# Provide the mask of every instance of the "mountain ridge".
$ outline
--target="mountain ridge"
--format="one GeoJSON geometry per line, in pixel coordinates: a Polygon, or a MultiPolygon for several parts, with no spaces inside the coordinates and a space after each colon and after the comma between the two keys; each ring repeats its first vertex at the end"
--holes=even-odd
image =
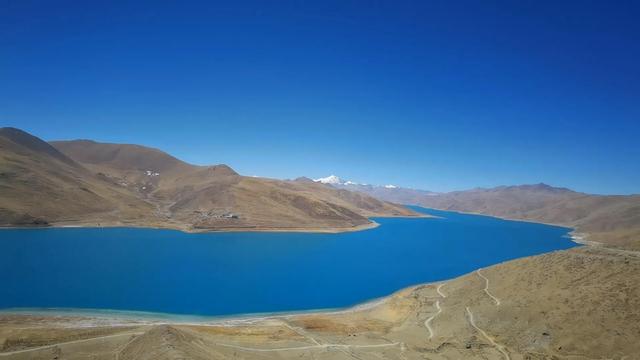
{"type": "Polygon", "coordinates": [[[97,176],[44,141],[18,129],[12,128],[1,128],[0,133],[0,204],[0,224],[21,226],[32,225],[40,226],[47,225],[52,221],[68,221],[80,216],[89,216],[100,213],[120,212],[129,216],[133,213],[151,208],[143,201],[136,198],[128,192],[113,186],[109,179],[97,176]]]}
{"type": "Polygon", "coordinates": [[[270,231],[274,230],[305,231],[349,231],[375,226],[368,218],[374,216],[420,216],[403,206],[381,201],[365,195],[345,192],[318,184],[247,177],[240,175],[227,165],[198,166],[189,164],[160,150],[132,144],[101,143],[89,140],[55,141],[48,143],[19,129],[1,128],[0,133],[0,209],[0,224],[4,226],[69,225],[94,226],[137,226],[171,228],[189,231],[270,231]]]}
{"type": "Polygon", "coordinates": [[[74,161],[64,155],[52,145],[28,133],[13,127],[4,127],[0,129],[0,136],[12,142],[17,145],[36,152],[42,152],[48,154],[57,159],[69,164],[75,165],[74,161]]]}
{"type": "Polygon", "coordinates": [[[503,185],[490,188],[479,188],[441,193],[397,187],[393,188],[369,185],[353,185],[340,181],[329,186],[361,192],[379,199],[407,205],[414,205],[441,210],[488,215],[508,219],[544,223],[574,228],[580,239],[610,246],[640,250],[640,195],[607,195],[589,194],[543,183],[514,185],[503,185]]]}

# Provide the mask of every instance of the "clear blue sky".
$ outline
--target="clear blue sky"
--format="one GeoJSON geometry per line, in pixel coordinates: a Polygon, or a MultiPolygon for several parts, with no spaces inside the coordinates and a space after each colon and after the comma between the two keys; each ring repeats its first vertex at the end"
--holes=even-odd
{"type": "Polygon", "coordinates": [[[355,181],[444,191],[483,186],[543,182],[595,193],[640,193],[640,8],[631,1],[545,1],[413,1],[255,1],[196,2],[184,1],[16,1],[0,0],[0,126],[16,126],[48,140],[84,138],[113,142],[137,143],[159,148],[195,164],[227,163],[243,174],[283,178],[336,174],[355,181]]]}

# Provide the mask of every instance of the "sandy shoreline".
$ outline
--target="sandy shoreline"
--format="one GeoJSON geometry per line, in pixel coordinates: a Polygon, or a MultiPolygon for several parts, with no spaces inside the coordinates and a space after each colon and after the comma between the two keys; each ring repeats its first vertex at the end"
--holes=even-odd
{"type": "MultiPolygon", "coordinates": [[[[184,225],[170,223],[166,225],[158,224],[142,224],[115,222],[107,223],[87,222],[64,221],[52,223],[46,226],[0,226],[0,229],[46,229],[69,228],[135,228],[144,229],[173,230],[185,233],[210,233],[241,232],[252,233],[261,232],[284,233],[317,233],[332,234],[362,231],[377,228],[380,224],[370,218],[368,223],[351,227],[330,227],[326,228],[308,227],[231,227],[209,228],[194,228],[184,225]]],[[[438,218],[427,214],[422,214],[418,216],[375,216],[375,218],[408,218],[415,219],[438,218]]]]}
{"type": "Polygon", "coordinates": [[[466,211],[448,210],[435,208],[431,208],[418,205],[417,206],[427,209],[439,211],[444,211],[449,212],[466,215],[471,215],[489,217],[509,221],[523,222],[530,223],[559,227],[570,229],[573,231],[575,230],[573,227],[565,224],[557,223],[544,222],[535,220],[516,218],[485,214],[487,213],[474,212],[466,211]]]}
{"type": "Polygon", "coordinates": [[[339,233],[361,231],[376,228],[380,224],[372,220],[370,223],[346,228],[306,228],[302,227],[298,228],[272,228],[262,227],[250,228],[250,227],[203,229],[173,226],[141,225],[135,224],[113,223],[104,223],[99,226],[94,223],[68,223],[64,222],[51,224],[47,226],[0,226],[0,229],[10,229],[20,230],[43,229],[78,228],[89,228],[93,229],[104,228],[135,228],[140,229],[173,230],[185,233],[213,233],[236,232],[245,232],[249,233],[260,232],[287,233],[289,232],[306,233],[339,233]]]}
{"type": "Polygon", "coordinates": [[[418,286],[433,285],[445,282],[439,281],[433,283],[416,285],[407,287],[385,296],[373,299],[354,305],[340,308],[315,309],[292,311],[224,315],[214,316],[179,314],[103,309],[59,308],[18,308],[0,309],[0,316],[14,316],[39,317],[51,320],[63,320],[68,326],[120,326],[143,325],[181,325],[214,326],[236,326],[277,319],[286,319],[297,316],[306,315],[329,315],[346,314],[369,310],[382,305],[398,293],[418,286]]]}
{"type": "Polygon", "coordinates": [[[569,233],[568,236],[574,243],[576,243],[580,245],[598,247],[603,246],[603,244],[599,242],[586,240],[588,236],[587,234],[579,233],[575,232],[575,230],[569,233]]]}

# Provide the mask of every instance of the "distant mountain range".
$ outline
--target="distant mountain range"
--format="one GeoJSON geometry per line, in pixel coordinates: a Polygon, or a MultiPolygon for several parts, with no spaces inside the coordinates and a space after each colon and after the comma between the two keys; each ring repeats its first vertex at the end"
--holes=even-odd
{"type": "Polygon", "coordinates": [[[328,177],[313,180],[339,188],[357,191],[385,201],[409,205],[417,205],[429,208],[489,215],[505,218],[555,224],[575,228],[577,232],[587,235],[589,240],[627,248],[640,249],[640,195],[597,195],[581,193],[565,188],[551,186],[543,183],[530,185],[502,186],[487,189],[482,188],[444,193],[438,193],[392,186],[381,186],[365,185],[343,180],[333,175],[328,177]]]}
{"type": "Polygon", "coordinates": [[[46,142],[23,131],[13,128],[0,128],[0,226],[86,225],[91,226],[147,226],[193,230],[298,230],[339,231],[370,226],[369,216],[419,216],[413,211],[397,204],[418,205],[431,208],[474,213],[574,227],[578,232],[588,234],[588,240],[640,250],[640,195],[618,196],[585,194],[544,184],[510,186],[443,193],[404,188],[392,185],[377,186],[345,181],[334,175],[318,179],[301,178],[291,181],[241,176],[227,165],[203,166],[191,165],[159,150],[137,145],[99,143],[88,140],[46,142]]]}
{"type": "Polygon", "coordinates": [[[345,181],[335,175],[331,175],[325,178],[313,179],[316,182],[328,184],[337,188],[364,193],[381,200],[396,203],[410,205],[418,205],[424,197],[439,195],[438,193],[430,191],[405,188],[390,184],[384,185],[378,185],[364,184],[351,181],[345,181]]]}
{"type": "Polygon", "coordinates": [[[204,166],[191,165],[159,150],[137,145],[99,143],[88,140],[46,142],[21,130],[13,128],[0,128],[0,226],[82,225],[87,226],[146,226],[194,230],[293,230],[342,231],[370,226],[369,216],[420,216],[412,210],[359,193],[338,189],[310,181],[287,181],[242,176],[226,165],[204,166]]]}

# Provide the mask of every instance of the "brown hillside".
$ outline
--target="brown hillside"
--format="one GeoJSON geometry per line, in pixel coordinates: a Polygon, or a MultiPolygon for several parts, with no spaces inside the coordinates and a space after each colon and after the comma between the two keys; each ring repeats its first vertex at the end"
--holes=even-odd
{"type": "Polygon", "coordinates": [[[227,165],[205,166],[196,166],[188,164],[158,150],[135,145],[103,144],[90,141],[80,140],[51,143],[59,150],[83,165],[130,189],[157,206],[159,214],[169,221],[189,224],[196,229],[234,230],[239,229],[327,229],[352,228],[369,224],[368,216],[402,216],[415,214],[406,208],[380,201],[365,195],[350,192],[311,182],[275,180],[240,176],[227,165]]]}
{"type": "Polygon", "coordinates": [[[152,210],[152,206],[137,198],[125,189],[120,189],[108,180],[95,175],[45,142],[17,129],[3,127],[0,131],[0,194],[0,225],[45,225],[49,223],[81,220],[91,217],[103,217],[107,219],[116,216],[135,218],[136,214],[152,210]]]}
{"type": "Polygon", "coordinates": [[[589,241],[603,242],[609,245],[640,249],[640,195],[618,196],[594,195],[575,192],[564,188],[558,188],[543,184],[529,185],[502,187],[454,192],[425,197],[420,200],[420,205],[438,209],[485,214],[494,216],[562,225],[576,228],[576,232],[583,233],[589,241]]]}
{"type": "Polygon", "coordinates": [[[117,225],[167,227],[188,230],[298,230],[339,231],[356,229],[372,225],[367,216],[418,216],[414,212],[401,206],[379,201],[368,196],[335,189],[319,184],[246,177],[239,175],[227,165],[197,166],[186,163],[159,150],[136,145],[99,143],[88,140],[45,142],[18,129],[1,128],[0,135],[0,224],[6,226],[45,225],[50,224],[59,225],[112,226],[117,225]]]}

